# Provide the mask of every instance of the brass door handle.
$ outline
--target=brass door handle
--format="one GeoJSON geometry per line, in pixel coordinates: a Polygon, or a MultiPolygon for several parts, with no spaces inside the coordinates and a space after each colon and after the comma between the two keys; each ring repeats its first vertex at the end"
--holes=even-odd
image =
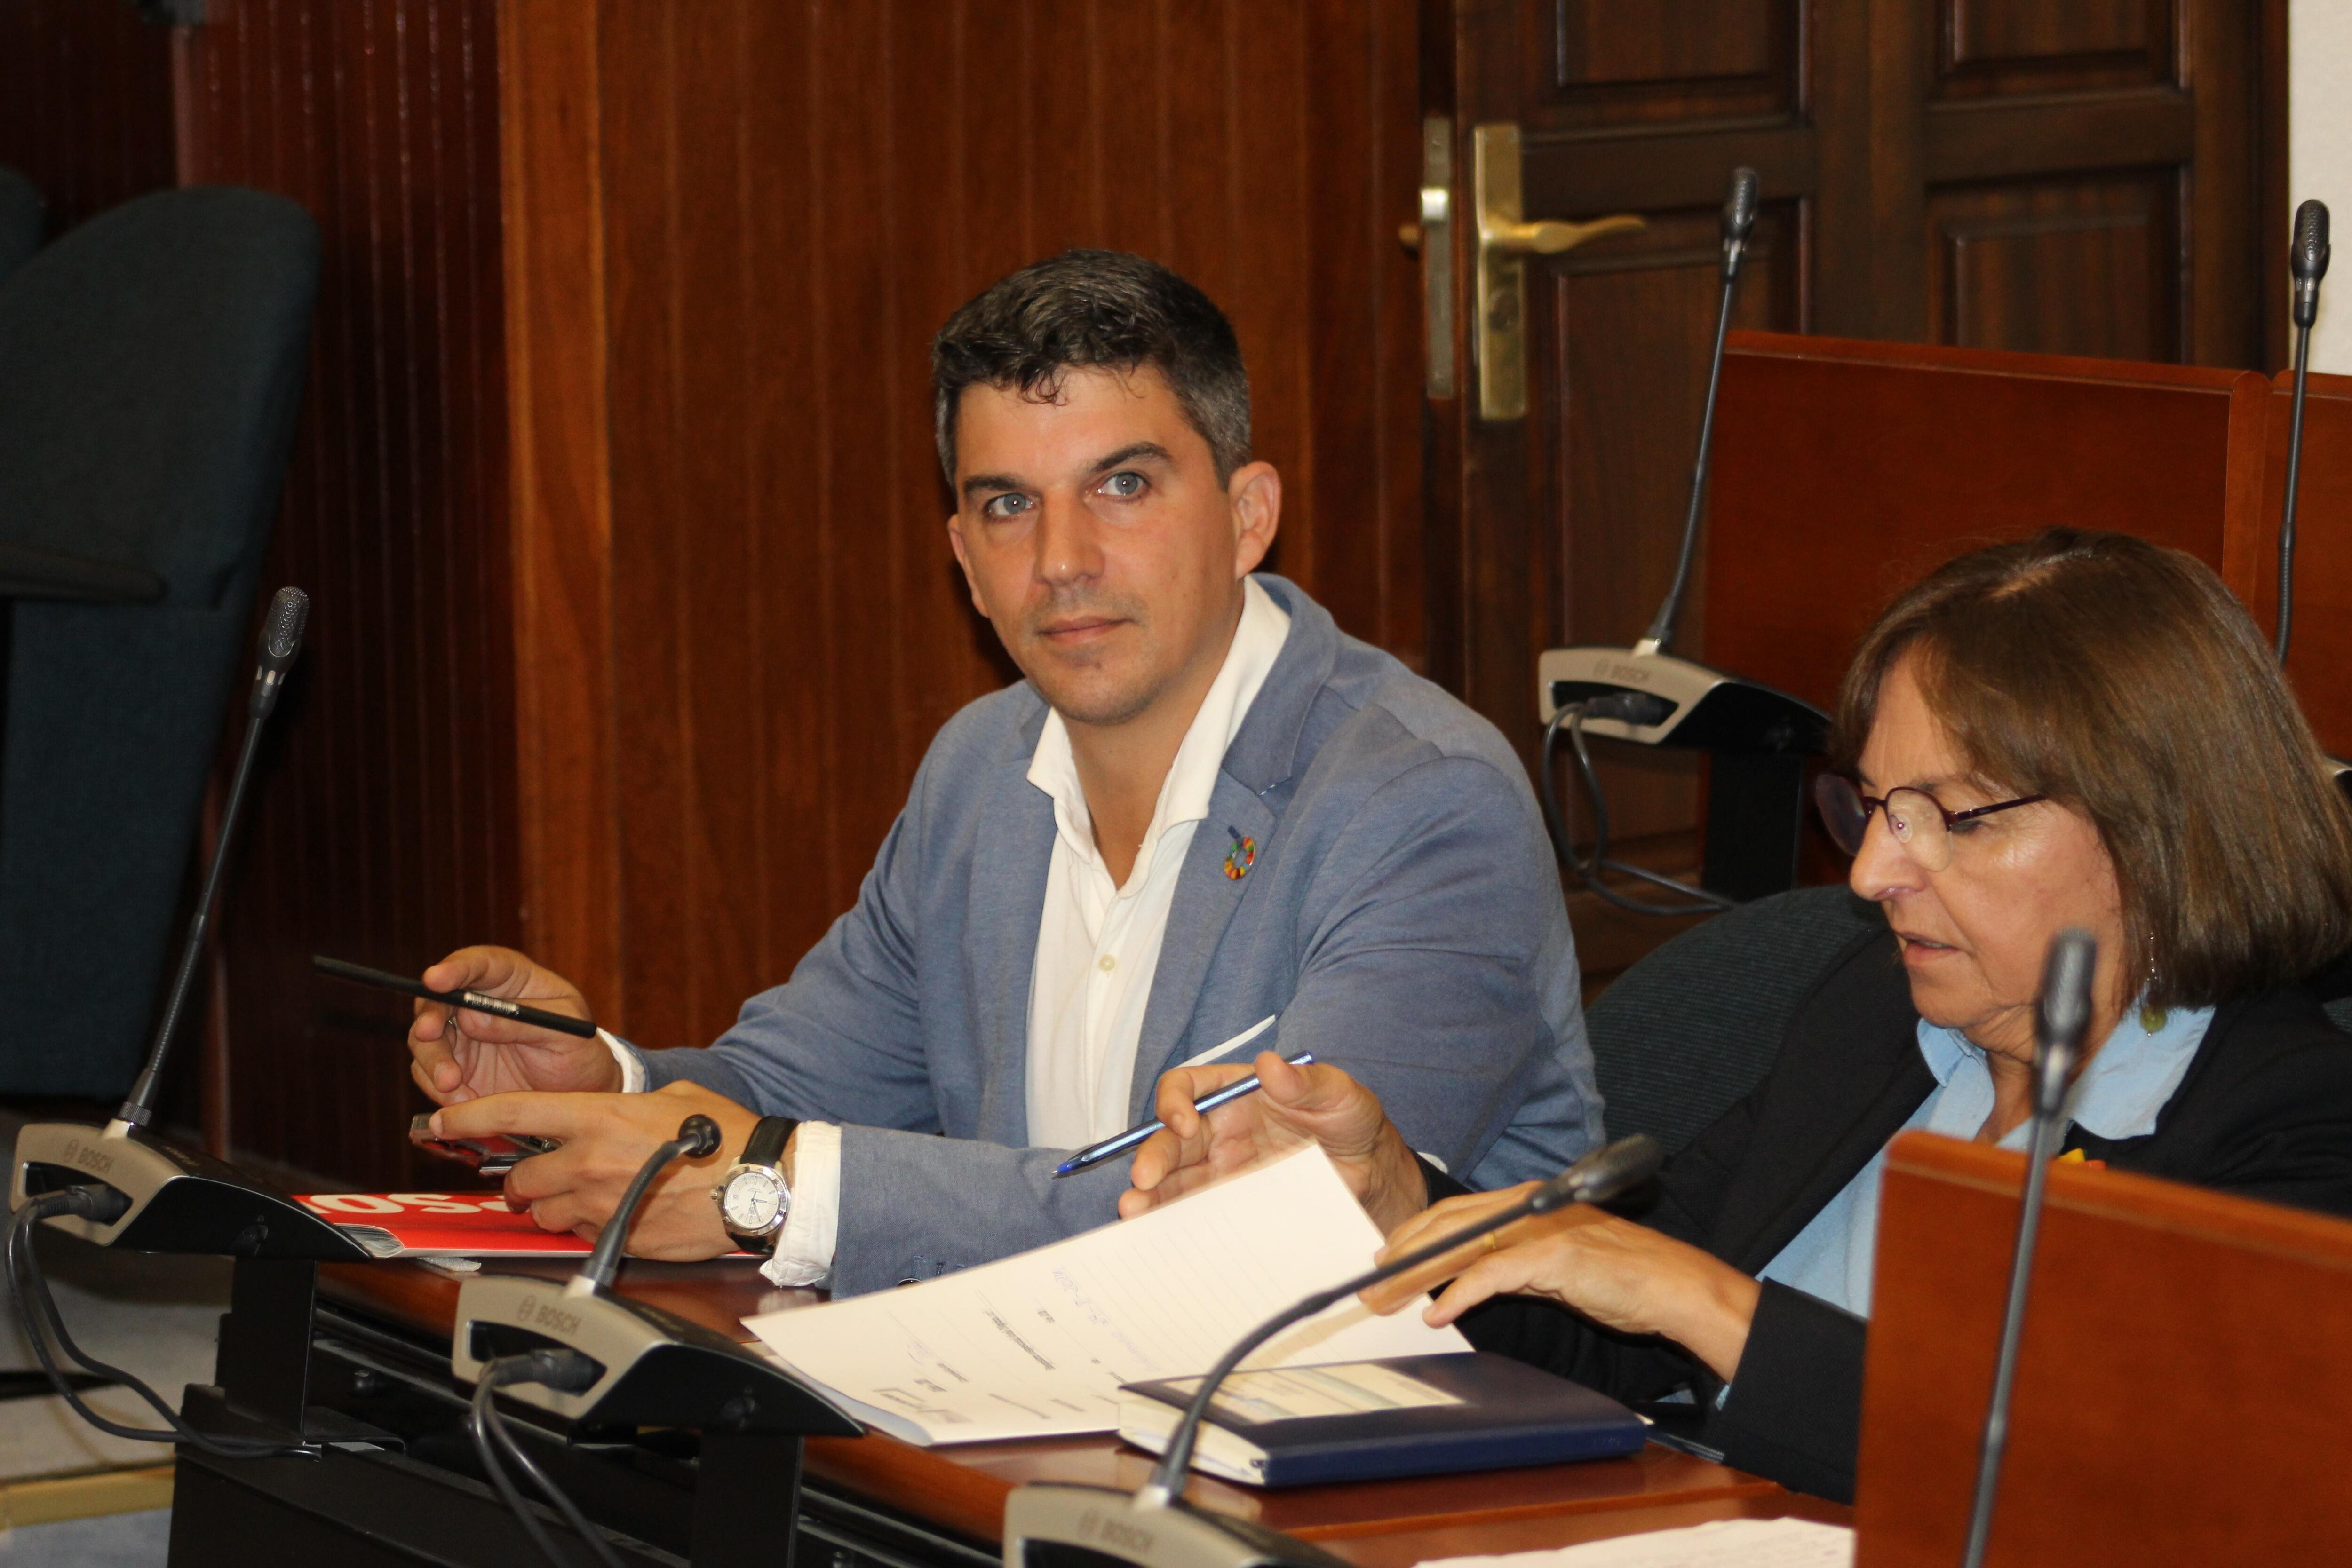
{"type": "Polygon", "coordinates": [[[1584,223],[1574,223],[1554,220],[1529,222],[1492,221],[1482,226],[1482,241],[1489,249],[1508,254],[1559,255],[1592,240],[1618,234],[1639,232],[1647,227],[1644,220],[1633,214],[1617,214],[1584,223]]]}
{"type": "Polygon", "coordinates": [[[1557,255],[1603,236],[1642,231],[1647,225],[1639,215],[1617,214],[1581,223],[1525,220],[1523,209],[1520,131],[1515,123],[1478,125],[1474,131],[1473,194],[1476,217],[1475,338],[1482,419],[1494,423],[1524,419],[1528,405],[1525,333],[1527,308],[1524,256],[1557,255]]]}

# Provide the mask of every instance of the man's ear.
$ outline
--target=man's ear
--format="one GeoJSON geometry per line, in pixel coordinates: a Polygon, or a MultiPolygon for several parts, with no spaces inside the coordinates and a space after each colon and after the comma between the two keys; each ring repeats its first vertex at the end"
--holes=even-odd
{"type": "Polygon", "coordinates": [[[950,513],[945,522],[953,553],[963,573],[974,607],[984,619],[990,619],[990,612],[981,595],[976,578],[970,560],[961,524],[961,513],[950,513]]]}
{"type": "Polygon", "coordinates": [[[1228,497],[1235,529],[1235,571],[1237,579],[1254,570],[1269,553],[1278,531],[1282,495],[1279,475],[1272,464],[1259,460],[1236,469],[1228,481],[1228,497]]]}

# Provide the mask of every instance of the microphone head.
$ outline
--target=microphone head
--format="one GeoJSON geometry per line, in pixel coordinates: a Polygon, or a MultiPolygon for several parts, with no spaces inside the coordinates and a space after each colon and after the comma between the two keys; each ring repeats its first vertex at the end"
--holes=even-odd
{"type": "Polygon", "coordinates": [[[289,666],[300,650],[310,607],[310,598],[304,591],[291,585],[279,589],[273,597],[265,622],[260,645],[260,657],[265,665],[282,671],[289,666]]]}
{"type": "Polygon", "coordinates": [[[2097,954],[2097,940],[2086,930],[2070,927],[2054,936],[2048,950],[2036,1014],[2036,1039],[2039,1045],[2061,1044],[2078,1050],[2090,1023],[2093,1005],[2092,990],[2097,954]]]}
{"type": "Polygon", "coordinates": [[[2309,199],[2297,207],[2290,252],[2290,269],[2292,277],[2291,320],[2295,329],[2307,329],[2315,325],[2320,283],[2329,264],[2328,210],[2323,202],[2309,199]]]}
{"type": "Polygon", "coordinates": [[[1756,170],[1743,166],[1734,170],[1722,214],[1722,232],[1727,244],[1744,243],[1759,213],[1760,181],[1756,170]]]}
{"type": "Polygon", "coordinates": [[[702,1158],[717,1152],[720,1145],[722,1134],[719,1124],[709,1116],[698,1113],[688,1117],[680,1124],[677,1137],[688,1145],[683,1151],[685,1157],[702,1158]]]}
{"type": "Polygon", "coordinates": [[[1643,1133],[1615,1141],[1587,1155],[1544,1186],[1536,1196],[1535,1212],[1549,1212],[1574,1202],[1601,1202],[1641,1185],[1657,1175],[1666,1153],[1657,1140],[1643,1133]]]}
{"type": "Polygon", "coordinates": [[[2295,214],[2289,267],[2295,280],[2315,283],[2326,274],[2330,257],[2328,209],[2323,202],[2314,199],[2300,204],[2295,214]]]}

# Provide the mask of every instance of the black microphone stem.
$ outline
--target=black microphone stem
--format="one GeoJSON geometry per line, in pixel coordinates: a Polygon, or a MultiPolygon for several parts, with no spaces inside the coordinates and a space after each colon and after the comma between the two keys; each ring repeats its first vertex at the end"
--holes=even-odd
{"type": "Polygon", "coordinates": [[[2293,562],[2307,382],[2309,334],[2315,323],[2321,287],[2330,262],[2329,212],[2323,201],[2306,200],[2296,208],[2289,256],[2291,278],[2290,319],[2295,329],[2294,398],[2285,479],[2285,493],[2278,547],[2279,582],[2274,654],[2284,667],[2290,646],[2293,612],[2293,562]]]}
{"type": "Polygon", "coordinates": [[[700,1114],[688,1116],[679,1126],[677,1136],[657,1147],[641,1165],[569,1289],[575,1293],[590,1293],[610,1286],[615,1273],[623,1246],[639,1204],[653,1180],[670,1162],[685,1155],[701,1158],[717,1151],[723,1134],[714,1120],[700,1114]]]}
{"type": "Polygon", "coordinates": [[[1561,1175],[1541,1184],[1523,1200],[1348,1281],[1303,1299],[1266,1320],[1230,1347],[1203,1378],[1148,1481],[1136,1495],[1144,1506],[1164,1506],[1181,1493],[1200,1427],[1221,1385],[1244,1359],[1285,1329],[1318,1313],[1358,1292],[1435,1260],[1465,1244],[1529,1216],[1615,1195],[1653,1175],[1664,1157],[1664,1149],[1645,1134],[1635,1134],[1591,1154],[1561,1175]]]}
{"type": "Polygon", "coordinates": [[[1963,1562],[1964,1568],[1980,1568],[1987,1547],[2008,1430],[2008,1415],[2049,1168],[2056,1155],[2063,1127],[2061,1118],[2036,1113],[2022,1209],[2017,1236],[1991,1401],[1981,1441],[1979,1468],[1963,1562]]]}
{"type": "Polygon", "coordinates": [[[247,724],[220,824],[176,975],[142,1071],[106,1133],[119,1137],[152,1120],[163,1070],[200,961],[222,873],[240,819],[249,777],[262,731],[278,700],[286,675],[299,653],[310,604],[308,594],[290,585],[275,592],[264,619],[256,674],[247,701],[247,724]]]}
{"type": "Polygon", "coordinates": [[[2051,1166],[2057,1156],[2065,1124],[2066,1090],[2079,1062],[2092,1019],[2098,944],[2085,930],[2071,928],[2060,932],[2049,947],[2036,1009],[2031,1144],[2023,1199],[2012,1262],[1991,1397],[1984,1426],[1963,1568],[1981,1568],[1988,1545],[2008,1430],[2008,1421],[2034,1255],[2051,1166]]]}
{"type": "Polygon", "coordinates": [[[1726,340],[1737,287],[1737,273],[1726,277],[1723,286],[1685,525],[1675,570],[1669,591],[1643,641],[1654,652],[1664,652],[1671,641],[1692,567],[1707,481],[1712,434],[1726,340]]]}
{"type": "Polygon", "coordinates": [[[1723,211],[1722,288],[1686,515],[1674,579],[1644,637],[1635,646],[1635,653],[1662,654],[1671,641],[1692,567],[1708,476],[1712,434],[1725,348],[1738,277],[1758,209],[1761,183],[1753,169],[1735,169],[1723,211]]]}
{"type": "Polygon", "coordinates": [[[2275,656],[2283,668],[2286,662],[2291,643],[2296,517],[2307,384],[2310,327],[2298,325],[2295,331],[2293,403],[2285,478],[2285,494],[2278,550],[2278,606],[2275,638],[2275,656]]]}
{"type": "Polygon", "coordinates": [[[249,718],[220,821],[219,830],[178,969],[146,1061],[132,1090],[117,1113],[117,1122],[143,1127],[152,1118],[162,1072],[182,1013],[198,970],[223,870],[226,865],[265,723],[265,716],[249,718]]]}

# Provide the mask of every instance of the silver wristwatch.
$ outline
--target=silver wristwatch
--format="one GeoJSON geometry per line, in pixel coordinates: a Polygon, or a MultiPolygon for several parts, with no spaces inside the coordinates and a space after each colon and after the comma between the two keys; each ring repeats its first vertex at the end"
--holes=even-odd
{"type": "Polygon", "coordinates": [[[799,1122],[792,1118],[770,1116],[760,1119],[738,1160],[713,1188],[713,1197],[728,1233],[740,1250],[764,1256],[772,1255],[788,1218],[792,1196],[782,1167],[785,1147],[799,1122]]]}

